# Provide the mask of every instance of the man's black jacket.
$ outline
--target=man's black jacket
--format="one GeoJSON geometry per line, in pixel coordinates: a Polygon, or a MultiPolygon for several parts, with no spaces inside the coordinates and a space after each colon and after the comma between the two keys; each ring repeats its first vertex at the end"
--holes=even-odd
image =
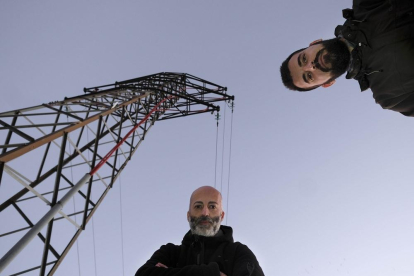
{"type": "Polygon", "coordinates": [[[206,237],[194,235],[189,231],[184,237],[180,246],[169,243],[163,246],[153,254],[153,256],[137,271],[136,276],[154,276],[158,275],[167,276],[220,276],[220,271],[229,276],[264,276],[264,275],[255,256],[247,246],[233,240],[231,227],[221,225],[218,235],[211,237],[206,237]],[[162,263],[169,268],[156,267],[156,263],[162,263]]]}
{"type": "Polygon", "coordinates": [[[342,12],[347,21],[343,25],[336,28],[335,35],[343,37],[356,46],[352,54],[353,60],[351,71],[347,74],[347,78],[355,78],[359,82],[361,91],[371,88],[375,101],[384,108],[396,111],[408,116],[414,116],[414,0],[353,0],[353,9],[347,9],[342,12]]]}

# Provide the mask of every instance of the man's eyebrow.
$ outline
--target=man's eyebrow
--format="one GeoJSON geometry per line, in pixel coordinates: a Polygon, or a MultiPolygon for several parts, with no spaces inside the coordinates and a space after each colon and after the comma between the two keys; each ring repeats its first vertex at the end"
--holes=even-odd
{"type": "Polygon", "coordinates": [[[300,52],[298,55],[298,64],[301,68],[302,66],[302,65],[300,57],[300,52]]]}
{"type": "Polygon", "coordinates": [[[302,76],[304,81],[309,84],[309,81],[306,79],[305,74],[305,72],[302,76]]]}
{"type": "MultiPolygon", "coordinates": [[[[205,204],[201,201],[197,201],[193,203],[193,205],[200,204],[205,204]]],[[[219,204],[215,201],[209,201],[208,204],[217,204],[217,205],[219,204]]]]}

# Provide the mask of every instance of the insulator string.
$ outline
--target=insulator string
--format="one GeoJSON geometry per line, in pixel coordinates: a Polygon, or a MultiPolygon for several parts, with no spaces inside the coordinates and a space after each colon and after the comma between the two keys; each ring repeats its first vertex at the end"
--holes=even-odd
{"type": "Polygon", "coordinates": [[[218,119],[219,121],[219,115],[217,112],[216,118],[217,122],[216,133],[216,143],[215,160],[215,169],[214,184],[214,188],[216,188],[217,174],[217,164],[218,148],[218,137],[219,127],[218,129],[219,124],[218,119]]]}

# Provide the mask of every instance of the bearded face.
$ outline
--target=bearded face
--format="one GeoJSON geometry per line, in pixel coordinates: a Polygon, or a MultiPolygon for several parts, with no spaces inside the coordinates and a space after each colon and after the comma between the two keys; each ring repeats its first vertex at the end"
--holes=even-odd
{"type": "Polygon", "coordinates": [[[189,224],[192,233],[197,235],[209,237],[216,235],[220,228],[221,222],[220,216],[212,217],[202,215],[198,217],[190,217],[189,224]]]}
{"type": "Polygon", "coordinates": [[[220,228],[221,222],[223,219],[225,214],[222,208],[222,197],[220,193],[215,188],[208,186],[204,186],[194,191],[190,199],[189,211],[187,213],[187,218],[192,233],[197,235],[209,237],[216,235],[220,228]]]}
{"type": "Polygon", "coordinates": [[[346,72],[350,61],[350,51],[348,48],[347,44],[339,39],[336,38],[324,41],[315,41],[311,43],[309,47],[294,52],[282,65],[281,70],[283,82],[292,90],[303,89],[299,91],[314,89],[319,86],[328,87],[333,84],[334,80],[342,74],[346,72]]]}

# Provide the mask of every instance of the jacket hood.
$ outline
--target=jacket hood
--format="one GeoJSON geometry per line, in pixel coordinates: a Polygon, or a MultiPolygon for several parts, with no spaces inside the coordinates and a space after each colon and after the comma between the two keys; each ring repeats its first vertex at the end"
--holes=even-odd
{"type": "Polygon", "coordinates": [[[191,233],[191,230],[188,231],[184,237],[182,241],[182,245],[189,246],[194,242],[203,241],[206,243],[216,243],[229,242],[233,243],[234,242],[232,234],[233,232],[232,228],[228,226],[221,225],[219,230],[218,235],[212,237],[208,237],[196,235],[191,233]],[[220,230],[224,234],[220,235],[220,230]]]}

